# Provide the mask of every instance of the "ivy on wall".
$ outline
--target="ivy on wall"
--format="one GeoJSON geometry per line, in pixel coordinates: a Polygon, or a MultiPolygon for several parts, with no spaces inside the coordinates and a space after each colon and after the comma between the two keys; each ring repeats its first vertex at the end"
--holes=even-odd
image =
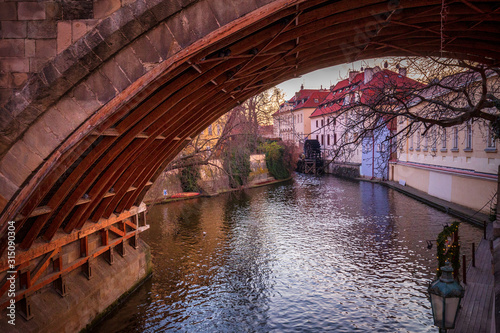
{"type": "Polygon", "coordinates": [[[439,234],[436,241],[437,245],[438,272],[438,278],[441,274],[441,267],[445,266],[446,261],[450,262],[455,272],[457,272],[460,268],[460,246],[458,240],[458,231],[460,222],[456,221],[450,226],[445,227],[443,231],[439,234]],[[453,237],[455,233],[457,233],[457,237],[453,237]]]}

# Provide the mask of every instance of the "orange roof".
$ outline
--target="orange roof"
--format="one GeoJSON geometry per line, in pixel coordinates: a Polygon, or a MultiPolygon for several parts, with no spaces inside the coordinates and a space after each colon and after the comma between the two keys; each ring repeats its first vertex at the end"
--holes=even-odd
{"type": "Polygon", "coordinates": [[[358,73],[350,83],[348,78],[341,81],[331,88],[331,92],[311,115],[310,118],[331,114],[338,112],[342,109],[345,97],[348,93],[355,92],[362,92],[360,100],[361,103],[368,103],[371,98],[376,98],[379,93],[381,88],[388,85],[403,88],[407,87],[414,88],[419,88],[423,86],[421,83],[392,71],[385,69],[373,74],[374,75],[371,80],[365,84],[364,81],[365,72],[358,73]]]}

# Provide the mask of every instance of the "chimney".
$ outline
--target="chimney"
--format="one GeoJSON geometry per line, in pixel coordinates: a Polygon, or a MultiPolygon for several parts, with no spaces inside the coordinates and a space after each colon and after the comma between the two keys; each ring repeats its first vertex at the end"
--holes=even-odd
{"type": "Polygon", "coordinates": [[[399,74],[402,76],[406,76],[407,74],[407,68],[403,67],[400,67],[399,70],[399,74]]]}
{"type": "Polygon", "coordinates": [[[301,90],[305,89],[304,88],[304,85],[302,83],[301,85],[301,90]]]}
{"type": "Polygon", "coordinates": [[[374,72],[372,68],[366,67],[364,73],[364,84],[366,84],[372,80],[374,72]]]}
{"type": "Polygon", "coordinates": [[[349,83],[353,83],[352,82],[357,74],[360,72],[356,71],[350,71],[349,74],[349,83]]]}

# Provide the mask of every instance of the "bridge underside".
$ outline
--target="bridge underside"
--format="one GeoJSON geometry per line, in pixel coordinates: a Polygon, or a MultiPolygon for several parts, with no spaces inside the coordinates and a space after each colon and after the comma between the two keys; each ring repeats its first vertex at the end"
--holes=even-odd
{"type": "Polygon", "coordinates": [[[131,14],[127,16],[119,10],[99,24],[79,41],[54,58],[2,107],[3,135],[0,144],[0,186],[1,234],[0,249],[3,253],[7,244],[7,221],[15,220],[17,248],[27,250],[37,243],[52,242],[56,235],[75,233],[92,224],[97,231],[104,220],[139,206],[145,193],[161,172],[190,139],[227,111],[246,99],[281,82],[320,68],[373,57],[435,55],[496,64],[500,58],[499,3],[495,1],[446,1],[446,18],[442,14],[442,0],[382,1],[329,1],[321,0],[299,1],[223,1],[207,0],[181,6],[171,1],[145,1],[125,7],[131,14]]]}

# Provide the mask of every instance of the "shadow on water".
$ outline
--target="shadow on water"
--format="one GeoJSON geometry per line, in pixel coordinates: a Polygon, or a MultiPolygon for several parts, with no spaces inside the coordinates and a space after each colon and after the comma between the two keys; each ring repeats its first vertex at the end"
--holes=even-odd
{"type": "MultiPolygon", "coordinates": [[[[152,207],[147,215],[151,228],[140,236],[150,245],[154,267],[153,278],[139,289],[120,309],[107,318],[94,332],[160,332],[164,331],[205,332],[331,331],[336,332],[435,332],[425,290],[435,271],[435,249],[427,249],[426,239],[435,239],[445,224],[456,219],[394,191],[373,183],[350,181],[327,176],[321,178],[299,175],[289,182],[207,198],[201,198],[152,207]]],[[[463,222],[460,232],[462,245],[477,243],[482,234],[481,230],[463,222]]]]}

